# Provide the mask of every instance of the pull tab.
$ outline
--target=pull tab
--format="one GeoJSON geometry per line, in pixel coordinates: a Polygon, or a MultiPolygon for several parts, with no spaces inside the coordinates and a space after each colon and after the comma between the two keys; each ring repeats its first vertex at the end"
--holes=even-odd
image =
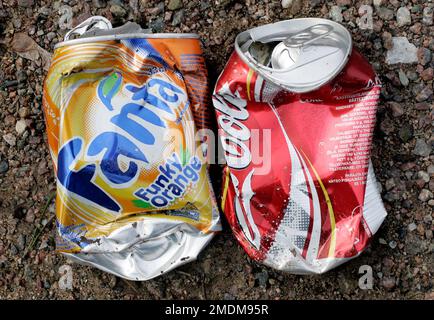
{"type": "Polygon", "coordinates": [[[89,31],[94,29],[107,30],[112,29],[112,25],[110,21],[107,19],[101,16],[94,16],[87,19],[72,29],[68,32],[66,34],[64,38],[64,42],[70,40],[70,37],[74,35],[78,35],[80,36],[89,31]]]}
{"type": "Polygon", "coordinates": [[[311,44],[330,35],[334,30],[333,26],[325,24],[317,24],[309,27],[289,36],[274,48],[271,59],[271,63],[273,68],[272,73],[281,72],[289,72],[318,60],[322,59],[334,54],[338,53],[342,50],[337,42],[331,38],[327,39],[327,45],[321,44],[323,46],[319,49],[307,52],[305,49],[310,47],[311,44]]]}
{"type": "Polygon", "coordinates": [[[286,38],[283,42],[286,47],[294,48],[298,48],[302,47],[307,46],[313,42],[314,42],[329,35],[333,31],[333,27],[329,25],[323,24],[318,24],[307,28],[301,31],[286,38]]]}

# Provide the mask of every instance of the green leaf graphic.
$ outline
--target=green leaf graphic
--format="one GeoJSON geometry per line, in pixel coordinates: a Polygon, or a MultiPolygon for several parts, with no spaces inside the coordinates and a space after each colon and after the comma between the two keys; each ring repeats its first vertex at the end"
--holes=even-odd
{"type": "Polygon", "coordinates": [[[148,208],[152,208],[152,205],[147,202],[143,201],[144,200],[140,200],[136,199],[138,200],[132,200],[133,204],[137,207],[146,209],[148,208]]]}
{"type": "Polygon", "coordinates": [[[105,83],[104,84],[103,89],[103,93],[106,97],[112,89],[115,89],[115,93],[114,91],[113,96],[119,91],[120,87],[119,84],[117,87],[117,81],[119,77],[117,73],[112,73],[109,78],[108,77],[105,83]]]}
{"type": "Polygon", "coordinates": [[[189,160],[190,159],[190,155],[188,150],[184,149],[181,149],[180,152],[181,162],[183,166],[185,166],[189,160]]]}

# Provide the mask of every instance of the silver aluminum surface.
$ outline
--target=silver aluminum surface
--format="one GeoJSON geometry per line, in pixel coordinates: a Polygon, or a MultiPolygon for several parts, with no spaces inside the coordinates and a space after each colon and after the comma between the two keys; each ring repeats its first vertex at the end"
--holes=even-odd
{"type": "Polygon", "coordinates": [[[103,41],[132,39],[139,38],[155,38],[159,39],[176,38],[199,38],[199,35],[192,33],[152,33],[150,29],[142,29],[137,23],[128,22],[122,26],[116,28],[112,28],[111,22],[106,18],[99,16],[93,16],[84,21],[68,32],[65,36],[63,42],[56,44],[55,49],[62,46],[103,41]]]}
{"type": "Polygon", "coordinates": [[[287,90],[297,93],[309,92],[315,90],[334,78],[343,69],[347,62],[352,49],[352,42],[350,33],[342,25],[326,19],[314,18],[303,18],[283,21],[254,28],[241,33],[236,37],[235,48],[241,59],[264,78],[287,90]]]}
{"type": "Polygon", "coordinates": [[[142,281],[151,279],[196,259],[198,255],[214,236],[215,232],[221,230],[217,211],[213,215],[214,224],[207,234],[202,233],[189,224],[166,219],[160,219],[146,218],[118,229],[105,237],[101,237],[95,242],[87,246],[79,253],[62,253],[73,261],[81,264],[96,267],[102,270],[127,279],[137,281],[142,281]]]}

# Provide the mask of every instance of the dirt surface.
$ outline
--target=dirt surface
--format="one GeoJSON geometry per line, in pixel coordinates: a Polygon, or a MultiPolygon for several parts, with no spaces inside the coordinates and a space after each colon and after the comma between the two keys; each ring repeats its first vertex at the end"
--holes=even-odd
{"type": "Polygon", "coordinates": [[[434,27],[432,23],[432,1],[363,1],[347,0],[273,1],[267,0],[171,1],[67,1],[1,0],[0,6],[0,298],[15,299],[129,299],[192,298],[239,299],[251,298],[266,299],[434,299],[433,284],[433,193],[434,189],[433,140],[433,73],[434,27]],[[384,84],[375,133],[372,157],[388,216],[367,250],[358,258],[322,276],[298,276],[274,271],[251,261],[236,242],[225,223],[224,229],[199,256],[198,260],[153,280],[145,282],[129,282],[98,270],[73,264],[54,252],[54,205],[52,199],[55,186],[51,161],[47,147],[42,107],[42,85],[45,74],[43,57],[62,39],[67,30],[59,27],[69,21],[63,14],[73,13],[72,26],[93,15],[101,15],[111,19],[116,27],[127,20],[139,22],[144,27],[150,26],[157,32],[197,32],[203,40],[211,80],[213,84],[233,49],[234,38],[239,32],[254,26],[296,17],[322,17],[340,20],[352,33],[355,45],[373,63],[384,84]],[[392,49],[393,37],[406,37],[419,51],[415,62],[389,65],[385,60],[387,50],[392,49]],[[373,30],[362,30],[359,26],[359,9],[362,4],[370,5],[373,10],[373,30]],[[359,286],[359,267],[369,265],[373,272],[373,289],[362,290],[359,286]],[[59,288],[60,267],[71,264],[73,279],[72,290],[59,288]],[[18,44],[11,41],[20,33],[24,33],[18,44]]]}

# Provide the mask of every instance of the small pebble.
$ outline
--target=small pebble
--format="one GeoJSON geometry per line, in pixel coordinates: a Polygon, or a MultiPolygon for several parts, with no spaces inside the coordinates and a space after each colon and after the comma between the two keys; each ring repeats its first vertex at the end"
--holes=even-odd
{"type": "Polygon", "coordinates": [[[430,176],[427,172],[423,171],[419,171],[418,173],[418,177],[420,178],[426,183],[430,181],[430,176]]]}
{"type": "Polygon", "coordinates": [[[337,22],[341,22],[343,21],[342,10],[339,6],[332,6],[332,7],[329,14],[331,19],[337,22]]]}
{"type": "Polygon", "coordinates": [[[185,14],[184,9],[181,9],[174,14],[172,22],[172,26],[177,26],[181,24],[184,20],[184,16],[185,14]]]}
{"type": "Polygon", "coordinates": [[[23,134],[26,129],[27,126],[26,121],[27,120],[22,119],[18,121],[17,122],[15,128],[15,129],[18,134],[19,135],[23,134]]]}
{"type": "Polygon", "coordinates": [[[12,133],[8,133],[8,134],[3,135],[3,139],[11,146],[15,146],[16,144],[16,138],[12,133]]]}
{"type": "Polygon", "coordinates": [[[433,198],[433,194],[430,190],[426,189],[422,189],[418,197],[418,199],[424,202],[426,202],[431,199],[433,198]]]}
{"type": "Polygon", "coordinates": [[[282,8],[286,8],[285,9],[290,7],[292,4],[293,0],[282,0],[281,2],[282,8]]]}
{"type": "Polygon", "coordinates": [[[382,286],[387,289],[393,289],[395,287],[396,283],[395,279],[391,277],[384,277],[382,280],[382,286]]]}
{"type": "Polygon", "coordinates": [[[0,160],[0,174],[5,173],[9,170],[9,165],[7,161],[6,160],[2,160],[1,162],[0,160]]]}
{"type": "Polygon", "coordinates": [[[408,230],[411,232],[417,229],[417,225],[414,223],[410,223],[408,226],[408,230]]]}
{"type": "Polygon", "coordinates": [[[396,17],[398,26],[400,27],[411,24],[411,14],[408,8],[404,7],[402,7],[397,10],[396,17]]]}
{"type": "Polygon", "coordinates": [[[399,79],[402,85],[404,86],[408,86],[409,84],[409,80],[405,73],[400,69],[398,72],[399,79]]]}
{"type": "Polygon", "coordinates": [[[127,13],[125,9],[121,6],[117,4],[115,4],[110,7],[110,11],[113,15],[114,16],[120,18],[124,17],[127,13]]]}
{"type": "Polygon", "coordinates": [[[415,146],[413,150],[413,154],[424,157],[429,156],[432,151],[432,148],[422,139],[417,139],[416,142],[415,146]]]}
{"type": "Polygon", "coordinates": [[[427,25],[432,25],[433,23],[433,4],[432,6],[431,4],[426,7],[425,7],[423,11],[423,15],[422,22],[427,25]]]}
{"type": "Polygon", "coordinates": [[[170,0],[168,5],[168,9],[174,11],[179,9],[183,7],[183,4],[181,0],[170,0]]]}

